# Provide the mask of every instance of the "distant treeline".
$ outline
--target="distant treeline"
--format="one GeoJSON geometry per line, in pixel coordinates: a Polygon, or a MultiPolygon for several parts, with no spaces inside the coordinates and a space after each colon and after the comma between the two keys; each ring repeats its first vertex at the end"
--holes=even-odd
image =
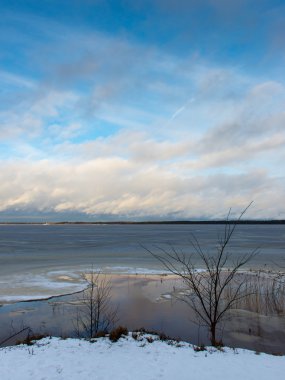
{"type": "Polygon", "coordinates": [[[192,224],[227,224],[225,223],[232,224],[237,224],[254,225],[263,224],[270,225],[268,224],[277,225],[281,225],[285,224],[285,220],[242,220],[238,221],[234,220],[196,220],[186,221],[182,220],[180,221],[109,221],[105,222],[101,221],[93,222],[78,221],[70,222],[72,221],[52,222],[0,222],[0,224],[5,225],[64,225],[68,224],[77,225],[130,225],[165,224],[175,225],[176,224],[185,224],[183,225],[192,224]]]}

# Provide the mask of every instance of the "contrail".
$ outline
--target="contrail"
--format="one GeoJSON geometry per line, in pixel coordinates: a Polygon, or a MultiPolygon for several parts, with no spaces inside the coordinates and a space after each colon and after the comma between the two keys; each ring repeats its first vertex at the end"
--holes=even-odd
{"type": "Polygon", "coordinates": [[[190,99],[182,106],[175,111],[171,117],[169,121],[172,121],[173,120],[181,113],[187,108],[188,104],[193,103],[195,100],[195,98],[192,98],[190,99]]]}
{"type": "Polygon", "coordinates": [[[172,120],[176,117],[182,112],[183,112],[186,107],[185,105],[175,111],[171,117],[170,119],[172,120]]]}

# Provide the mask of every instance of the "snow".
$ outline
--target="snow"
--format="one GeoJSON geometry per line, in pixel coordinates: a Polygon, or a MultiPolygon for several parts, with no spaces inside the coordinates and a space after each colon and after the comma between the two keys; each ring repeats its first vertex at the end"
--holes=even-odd
{"type": "Polygon", "coordinates": [[[273,356],[265,354],[259,354],[246,350],[225,348],[223,352],[209,348],[205,351],[195,352],[192,346],[186,343],[178,343],[171,341],[160,341],[155,335],[153,343],[149,343],[146,338],[151,335],[145,334],[137,340],[133,339],[131,335],[121,338],[117,343],[111,343],[108,338],[100,338],[93,343],[83,340],[75,339],[45,338],[30,346],[23,345],[4,348],[0,349],[0,380],[25,380],[29,379],[40,380],[81,380],[98,379],[102,380],[116,378],[116,380],[143,380],[154,379],[189,380],[194,379],[205,380],[219,378],[230,380],[253,380],[283,379],[285,369],[285,357],[273,356]]]}

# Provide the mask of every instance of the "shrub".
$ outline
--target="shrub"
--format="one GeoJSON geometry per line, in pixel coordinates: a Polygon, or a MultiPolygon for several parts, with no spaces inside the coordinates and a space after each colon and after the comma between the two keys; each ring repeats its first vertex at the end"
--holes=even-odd
{"type": "Polygon", "coordinates": [[[135,340],[139,339],[138,338],[138,333],[136,332],[132,332],[132,338],[135,340]]]}
{"type": "Polygon", "coordinates": [[[99,338],[106,337],[107,333],[104,331],[101,330],[97,332],[95,336],[95,338],[99,338]]]}
{"type": "Polygon", "coordinates": [[[47,337],[49,335],[43,334],[30,334],[32,335],[27,335],[27,337],[26,338],[22,340],[18,340],[16,343],[17,345],[24,344],[29,345],[29,346],[34,344],[36,340],[37,341],[47,337]]]}
{"type": "Polygon", "coordinates": [[[109,336],[109,339],[113,342],[117,342],[120,338],[122,335],[127,336],[128,334],[128,329],[126,327],[118,326],[118,327],[112,330],[109,336]]]}
{"type": "Polygon", "coordinates": [[[272,352],[272,355],[275,356],[283,356],[285,355],[280,352],[272,352]]]}
{"type": "Polygon", "coordinates": [[[155,335],[159,335],[159,333],[157,331],[144,328],[145,327],[140,327],[142,328],[136,329],[135,328],[134,332],[142,335],[147,334],[155,335]]]}
{"type": "Polygon", "coordinates": [[[165,341],[170,339],[171,338],[166,335],[166,334],[162,332],[162,333],[159,334],[159,338],[161,341],[165,341]]]}
{"type": "Polygon", "coordinates": [[[141,328],[134,330],[134,332],[143,334],[148,332],[147,331],[144,327],[141,327],[141,328]]]}
{"type": "Polygon", "coordinates": [[[199,352],[207,350],[206,349],[206,348],[204,344],[202,344],[198,346],[194,346],[194,348],[193,348],[195,352],[199,352]]]}

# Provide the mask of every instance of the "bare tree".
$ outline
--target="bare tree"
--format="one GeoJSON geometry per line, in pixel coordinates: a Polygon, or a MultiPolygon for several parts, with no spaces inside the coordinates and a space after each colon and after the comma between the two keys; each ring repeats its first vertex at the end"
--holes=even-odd
{"type": "Polygon", "coordinates": [[[82,275],[87,284],[87,288],[81,293],[76,306],[76,314],[73,320],[73,322],[77,335],[86,337],[90,339],[96,336],[100,332],[107,332],[115,323],[117,319],[117,308],[112,307],[111,302],[111,295],[112,285],[110,279],[108,279],[106,275],[99,272],[95,272],[92,268],[91,272],[87,272],[82,275]]]}
{"type": "Polygon", "coordinates": [[[229,212],[225,224],[223,235],[219,238],[215,254],[207,254],[202,248],[200,243],[194,235],[191,240],[191,247],[200,259],[205,270],[201,271],[198,270],[193,258],[193,254],[189,256],[171,246],[168,250],[158,246],[155,250],[143,247],[153,256],[162,263],[165,268],[175,275],[182,279],[186,289],[183,295],[178,294],[176,297],[187,304],[195,313],[199,320],[209,329],[211,343],[214,347],[219,344],[217,337],[217,327],[225,317],[228,311],[234,307],[238,300],[248,295],[250,291],[244,284],[244,277],[239,275],[239,270],[251,260],[256,255],[257,249],[251,252],[235,258],[232,254],[228,252],[229,245],[235,230],[238,223],[249,207],[250,205],[240,214],[238,219],[234,221],[230,221],[231,209],[229,212]]]}

